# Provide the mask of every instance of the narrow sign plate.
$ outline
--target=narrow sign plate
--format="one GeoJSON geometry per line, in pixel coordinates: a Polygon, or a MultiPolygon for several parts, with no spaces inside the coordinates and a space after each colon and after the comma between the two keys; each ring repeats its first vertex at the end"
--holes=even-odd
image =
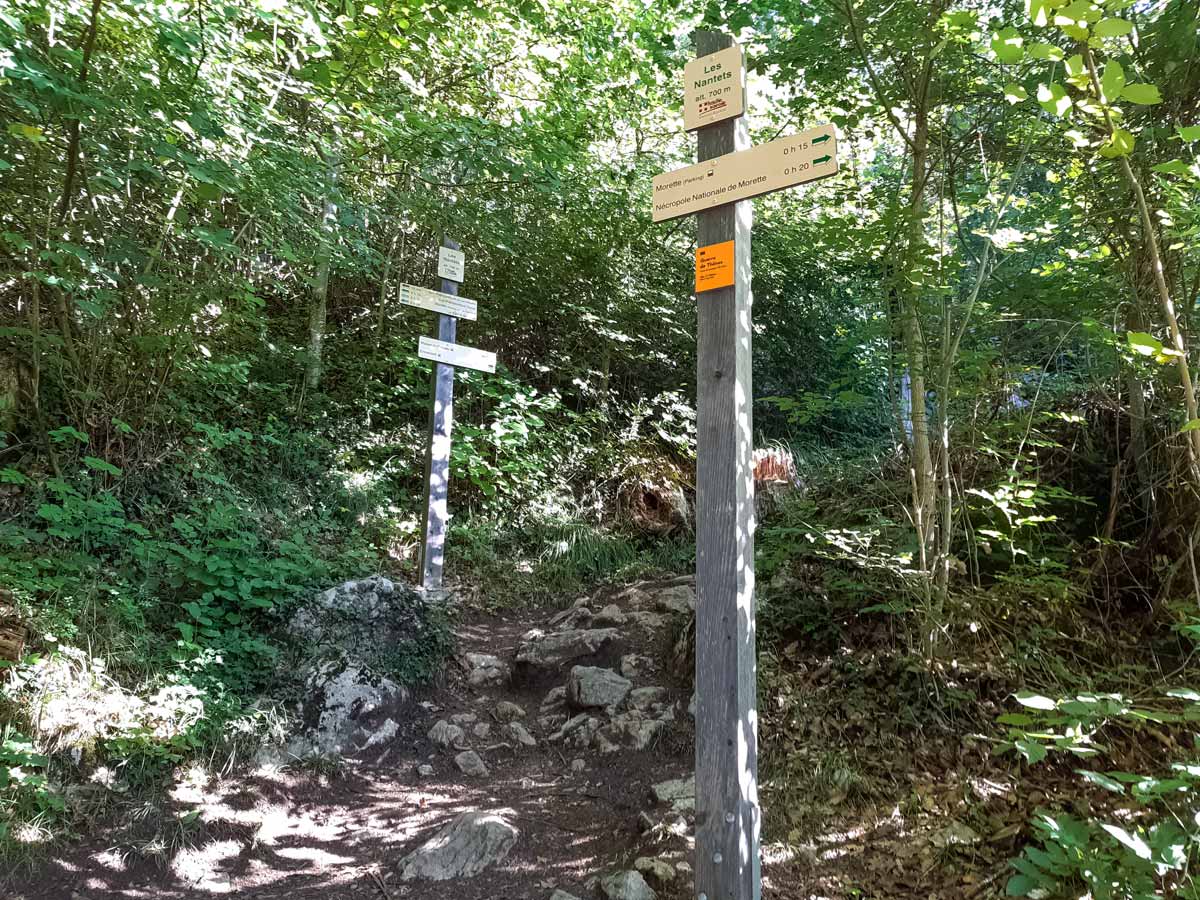
{"type": "Polygon", "coordinates": [[[733,285],[734,281],[735,240],[730,240],[697,248],[695,262],[695,291],[699,293],[733,285]]]}
{"type": "Polygon", "coordinates": [[[476,301],[421,287],[401,283],[399,287],[399,300],[401,304],[469,320],[477,320],[477,305],[476,301]]]}
{"type": "Polygon", "coordinates": [[[438,273],[440,278],[460,283],[464,281],[465,257],[463,252],[446,247],[439,247],[438,273]]]}
{"type": "Polygon", "coordinates": [[[661,222],[737,201],[747,199],[833,175],[838,171],[835,126],[827,124],[793,135],[658,176],[653,179],[653,222],[661,222]]]}
{"type": "Polygon", "coordinates": [[[418,357],[458,367],[463,367],[491,373],[495,372],[497,360],[496,354],[486,351],[459,344],[446,342],[422,336],[419,340],[418,357]]]}
{"type": "Polygon", "coordinates": [[[687,63],[683,70],[684,90],[684,115],[685,129],[689,131],[742,115],[745,105],[742,49],[737,44],[687,63]]]}

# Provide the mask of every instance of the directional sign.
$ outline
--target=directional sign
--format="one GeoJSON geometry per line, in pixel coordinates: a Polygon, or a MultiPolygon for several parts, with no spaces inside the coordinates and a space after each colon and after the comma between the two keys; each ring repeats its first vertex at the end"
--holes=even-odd
{"type": "Polygon", "coordinates": [[[477,305],[476,301],[429,289],[402,283],[399,287],[399,300],[401,304],[474,321],[477,317],[477,305]]]}
{"type": "Polygon", "coordinates": [[[653,180],[653,222],[661,222],[737,201],[751,198],[836,174],[838,169],[836,133],[833,125],[822,125],[798,134],[715,158],[709,161],[657,176],[653,180]]]}
{"type": "Polygon", "coordinates": [[[421,336],[419,340],[418,357],[458,367],[464,367],[491,373],[496,372],[497,354],[475,348],[421,336]]]}
{"type": "Polygon", "coordinates": [[[744,114],[745,103],[742,49],[736,44],[730,47],[686,63],[683,71],[684,89],[684,115],[685,129],[689,131],[744,114]]]}
{"type": "Polygon", "coordinates": [[[438,273],[439,277],[460,283],[464,281],[465,255],[460,251],[445,247],[440,247],[439,252],[438,273]]]}

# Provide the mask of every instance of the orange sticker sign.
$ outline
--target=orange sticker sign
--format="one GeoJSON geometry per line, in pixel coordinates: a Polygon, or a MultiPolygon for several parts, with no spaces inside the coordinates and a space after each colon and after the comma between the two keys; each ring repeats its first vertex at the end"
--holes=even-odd
{"type": "Polygon", "coordinates": [[[695,260],[695,289],[697,293],[730,286],[734,284],[734,240],[697,248],[695,260]]]}

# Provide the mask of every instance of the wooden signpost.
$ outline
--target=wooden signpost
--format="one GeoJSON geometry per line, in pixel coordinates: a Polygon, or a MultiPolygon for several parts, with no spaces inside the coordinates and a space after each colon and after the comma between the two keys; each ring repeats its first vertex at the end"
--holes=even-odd
{"type": "Polygon", "coordinates": [[[741,51],[728,36],[702,31],[696,34],[697,59],[685,69],[685,124],[707,112],[712,117],[698,126],[698,164],[654,178],[653,218],[656,222],[698,212],[696,283],[698,311],[697,410],[696,815],[695,887],[697,900],[759,900],[761,893],[759,842],[761,815],[758,798],[754,568],[754,498],[751,358],[751,198],[836,173],[836,137],[832,126],[823,126],[752,148],[748,128],[740,106],[704,107],[703,91],[728,84],[728,77],[703,85],[696,80],[736,71],[738,80],[726,97],[743,96],[741,51]]]}
{"type": "Polygon", "coordinates": [[[435,362],[432,388],[430,437],[427,454],[425,512],[418,564],[420,584],[425,590],[441,590],[446,528],[448,520],[448,495],[453,405],[454,371],[455,366],[495,372],[496,354],[455,343],[457,318],[476,319],[477,307],[475,301],[457,297],[459,283],[463,280],[465,258],[457,243],[446,238],[439,252],[440,292],[409,285],[401,285],[399,290],[400,302],[405,305],[438,312],[438,338],[419,337],[418,356],[435,362]]]}

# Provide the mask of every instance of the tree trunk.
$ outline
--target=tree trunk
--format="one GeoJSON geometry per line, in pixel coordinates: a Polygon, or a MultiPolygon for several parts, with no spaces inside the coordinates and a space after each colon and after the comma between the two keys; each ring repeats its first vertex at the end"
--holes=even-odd
{"type": "Polygon", "coordinates": [[[309,310],[309,338],[308,357],[304,381],[306,393],[317,390],[321,381],[323,358],[323,346],[327,320],[328,300],[328,290],[337,211],[334,196],[337,178],[337,163],[335,157],[331,156],[326,159],[326,178],[316,272],[312,286],[309,310]]]}

